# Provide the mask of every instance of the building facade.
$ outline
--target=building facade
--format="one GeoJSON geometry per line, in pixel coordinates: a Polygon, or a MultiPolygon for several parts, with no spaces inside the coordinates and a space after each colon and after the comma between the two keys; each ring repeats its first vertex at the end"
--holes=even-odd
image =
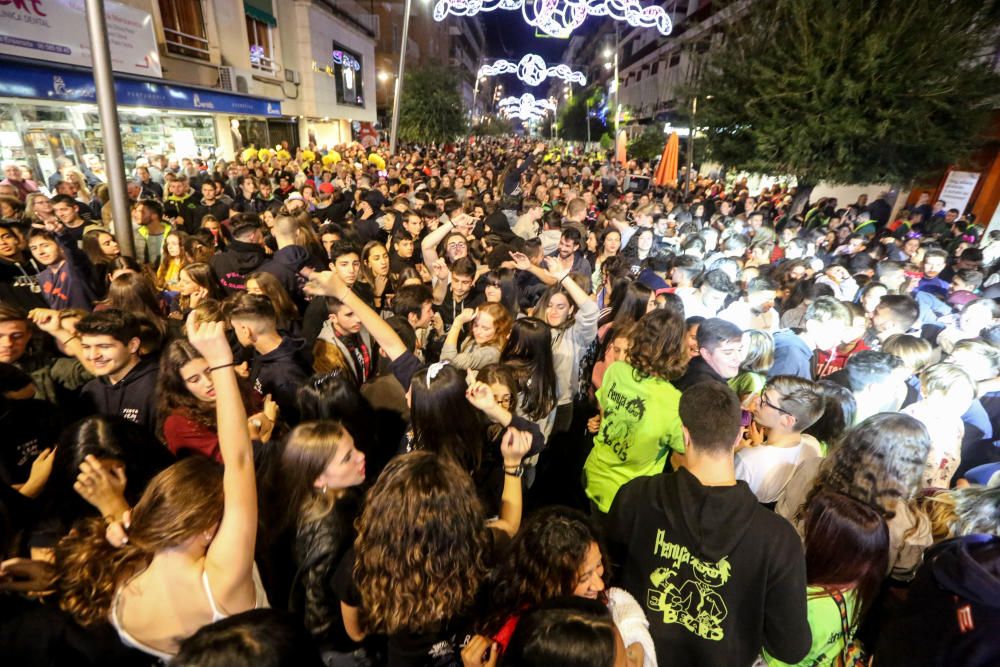
{"type": "MultiPolygon", "coordinates": [[[[105,3],[126,167],[131,170],[136,158],[149,152],[179,157],[230,158],[243,147],[284,145],[292,149],[310,142],[334,144],[353,139],[361,122],[375,121],[375,17],[352,0],[128,0],[105,3]]],[[[57,158],[65,157],[79,164],[88,153],[104,158],[83,3],[10,3],[0,24],[0,160],[24,161],[43,181],[54,171],[57,158]]]]}

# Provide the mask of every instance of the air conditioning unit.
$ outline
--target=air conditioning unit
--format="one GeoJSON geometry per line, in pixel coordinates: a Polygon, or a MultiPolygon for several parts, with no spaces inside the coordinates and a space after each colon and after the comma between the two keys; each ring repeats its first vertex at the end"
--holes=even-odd
{"type": "Polygon", "coordinates": [[[285,81],[293,84],[297,85],[301,83],[301,76],[299,71],[285,68],[284,73],[285,81]]]}
{"type": "Polygon", "coordinates": [[[256,94],[256,85],[251,71],[237,68],[230,66],[220,66],[218,69],[218,87],[223,90],[231,92],[246,94],[256,94]]]}

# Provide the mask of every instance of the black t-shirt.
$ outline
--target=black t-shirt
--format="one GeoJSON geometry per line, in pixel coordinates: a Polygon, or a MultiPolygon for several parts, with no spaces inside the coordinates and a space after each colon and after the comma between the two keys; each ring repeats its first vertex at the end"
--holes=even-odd
{"type": "Polygon", "coordinates": [[[0,431],[3,435],[0,445],[0,482],[7,485],[24,483],[29,476],[32,463],[43,449],[56,446],[62,420],[58,409],[47,401],[29,399],[27,400],[0,400],[0,431]]]}

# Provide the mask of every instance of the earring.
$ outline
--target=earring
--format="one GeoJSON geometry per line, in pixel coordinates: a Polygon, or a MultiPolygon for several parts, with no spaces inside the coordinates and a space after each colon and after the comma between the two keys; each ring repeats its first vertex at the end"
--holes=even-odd
{"type": "Polygon", "coordinates": [[[324,484],[321,488],[321,493],[325,495],[326,495],[328,490],[328,486],[324,484]]]}

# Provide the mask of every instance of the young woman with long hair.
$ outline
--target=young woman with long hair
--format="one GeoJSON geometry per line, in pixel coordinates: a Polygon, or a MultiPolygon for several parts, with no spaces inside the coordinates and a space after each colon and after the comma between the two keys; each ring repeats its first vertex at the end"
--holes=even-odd
{"type": "MultiPolygon", "coordinates": [[[[359,640],[366,631],[388,635],[388,665],[426,665],[432,655],[439,660],[449,653],[457,663],[460,642],[464,640],[491,557],[493,539],[471,479],[454,460],[425,451],[402,455],[390,462],[369,493],[358,526],[354,578],[366,622],[363,628],[357,623],[356,610],[344,609],[349,634],[359,640]]],[[[504,449],[505,464],[517,466],[527,449],[526,442],[504,449]]],[[[509,535],[515,533],[520,522],[519,511],[513,525],[493,527],[509,535]]]]}
{"type": "Polygon", "coordinates": [[[594,390],[602,384],[604,372],[612,362],[611,344],[621,331],[629,329],[647,313],[656,308],[655,293],[644,284],[625,278],[617,280],[612,291],[610,311],[606,322],[599,327],[597,336],[582,360],[584,368],[592,368],[588,378],[594,390]]]}
{"type": "Polygon", "coordinates": [[[177,310],[175,311],[180,317],[184,317],[201,302],[208,299],[220,301],[224,299],[225,295],[211,266],[207,263],[195,262],[184,266],[179,272],[177,310]]]}
{"type": "Polygon", "coordinates": [[[513,319],[505,307],[498,303],[481,303],[476,310],[465,309],[457,315],[449,330],[442,347],[440,358],[449,362],[460,369],[476,370],[486,365],[498,362],[513,324],[513,319]],[[471,336],[467,337],[459,350],[458,341],[466,323],[471,323],[471,336]]]}
{"type": "Polygon", "coordinates": [[[616,228],[612,227],[608,227],[600,232],[596,239],[597,245],[593,260],[594,271],[591,277],[593,285],[600,285],[603,274],[601,268],[605,261],[610,257],[619,255],[621,248],[621,232],[616,228]]]}
{"type": "Polygon", "coordinates": [[[680,315],[671,310],[654,310],[641,318],[633,329],[627,362],[614,362],[608,367],[597,395],[601,420],[592,449],[584,465],[585,491],[597,512],[606,514],[620,486],[636,477],[655,474],[663,470],[670,455],[684,453],[683,435],[678,410],[680,393],[670,382],[682,375],[688,361],[685,322],[680,315]]]}
{"type": "MultiPolygon", "coordinates": [[[[876,508],[840,493],[823,491],[813,496],[805,510],[804,535],[806,566],[808,619],[812,634],[812,646],[807,656],[797,664],[804,665],[854,664],[852,658],[860,659],[861,647],[854,639],[854,633],[875,601],[888,570],[889,560],[889,536],[885,520],[876,508]]],[[[765,649],[764,658],[769,665],[782,666],[786,663],[769,658],[765,649]]]]}
{"type": "Polygon", "coordinates": [[[300,619],[324,652],[347,653],[358,647],[345,632],[339,599],[334,589],[334,574],[355,540],[355,521],[360,516],[362,496],[358,489],[366,477],[366,456],[355,447],[352,437],[342,424],[335,421],[305,421],[289,433],[276,468],[275,498],[281,500],[277,507],[276,533],[281,536],[278,547],[288,546],[291,550],[276,555],[275,564],[293,566],[287,573],[275,573],[280,583],[277,587],[288,601],[289,610],[300,619]]]}
{"type": "Polygon", "coordinates": [[[160,289],[173,292],[177,291],[180,270],[189,262],[185,249],[189,235],[179,230],[172,230],[165,237],[163,243],[163,252],[157,272],[157,280],[156,284],[160,289]]]}
{"type": "Polygon", "coordinates": [[[912,417],[897,413],[881,413],[872,416],[845,432],[826,457],[806,460],[797,466],[774,510],[791,521],[801,533],[806,509],[812,497],[823,491],[840,493],[876,508],[886,521],[889,532],[889,568],[894,577],[905,579],[912,575],[921,562],[923,550],[932,543],[930,521],[914,501],[921,488],[924,469],[931,447],[931,439],[924,425],[912,417]]]}
{"type": "Polygon", "coordinates": [[[616,610],[616,618],[623,615],[632,621],[622,625],[627,629],[622,633],[626,647],[638,643],[642,653],[648,656],[647,666],[656,664],[652,639],[642,619],[641,609],[629,593],[621,589],[608,589],[610,565],[596,529],[583,513],[563,507],[552,507],[539,510],[528,517],[489,575],[486,583],[489,603],[482,629],[505,649],[522,616],[554,599],[572,596],[598,601],[616,610]]]}
{"type": "Polygon", "coordinates": [[[298,309],[286,290],[278,279],[273,274],[266,272],[255,272],[248,275],[246,279],[246,293],[266,296],[274,306],[278,329],[290,335],[296,335],[301,332],[301,317],[298,309]]]}
{"type": "Polygon", "coordinates": [[[482,277],[483,294],[486,302],[503,304],[512,317],[516,319],[520,311],[519,296],[515,270],[507,268],[501,268],[490,271],[482,277]]]}
{"type": "Polygon", "coordinates": [[[85,627],[109,621],[124,643],[167,662],[177,651],[179,642],[203,626],[236,613],[268,604],[255,570],[253,558],[257,524],[257,502],[252,447],[230,349],[222,323],[196,324],[191,320],[187,329],[189,342],[206,358],[217,395],[216,408],[223,467],[203,457],[190,457],[167,468],[152,480],[131,512],[127,542],[117,549],[106,540],[104,520],[88,520],[60,542],[57,552],[59,605],[85,627]]]}
{"type": "Polygon", "coordinates": [[[376,310],[389,311],[395,291],[395,284],[390,271],[390,258],[389,253],[384,244],[378,241],[369,241],[363,248],[361,254],[361,280],[368,283],[372,287],[376,310]]]}
{"type": "Polygon", "coordinates": [[[115,309],[134,314],[142,317],[150,322],[158,332],[161,338],[167,333],[167,321],[165,317],[165,309],[158,292],[146,275],[128,272],[111,279],[106,299],[96,305],[94,310],[115,309]]]}
{"type": "Polygon", "coordinates": [[[554,368],[550,328],[540,319],[530,317],[516,320],[501,355],[501,361],[511,369],[518,382],[517,412],[540,426],[543,436],[547,439],[555,423],[556,401],[556,377],[554,368]]]}
{"type": "MultiPolygon", "coordinates": [[[[158,435],[174,455],[197,453],[221,462],[216,414],[216,391],[206,359],[185,338],[170,342],[161,355],[157,385],[158,407],[158,435]]],[[[266,400],[262,410],[248,419],[248,426],[254,440],[268,442],[277,420],[277,408],[273,401],[266,400]]],[[[244,406],[249,404],[247,393],[240,388],[244,406]]]]}

